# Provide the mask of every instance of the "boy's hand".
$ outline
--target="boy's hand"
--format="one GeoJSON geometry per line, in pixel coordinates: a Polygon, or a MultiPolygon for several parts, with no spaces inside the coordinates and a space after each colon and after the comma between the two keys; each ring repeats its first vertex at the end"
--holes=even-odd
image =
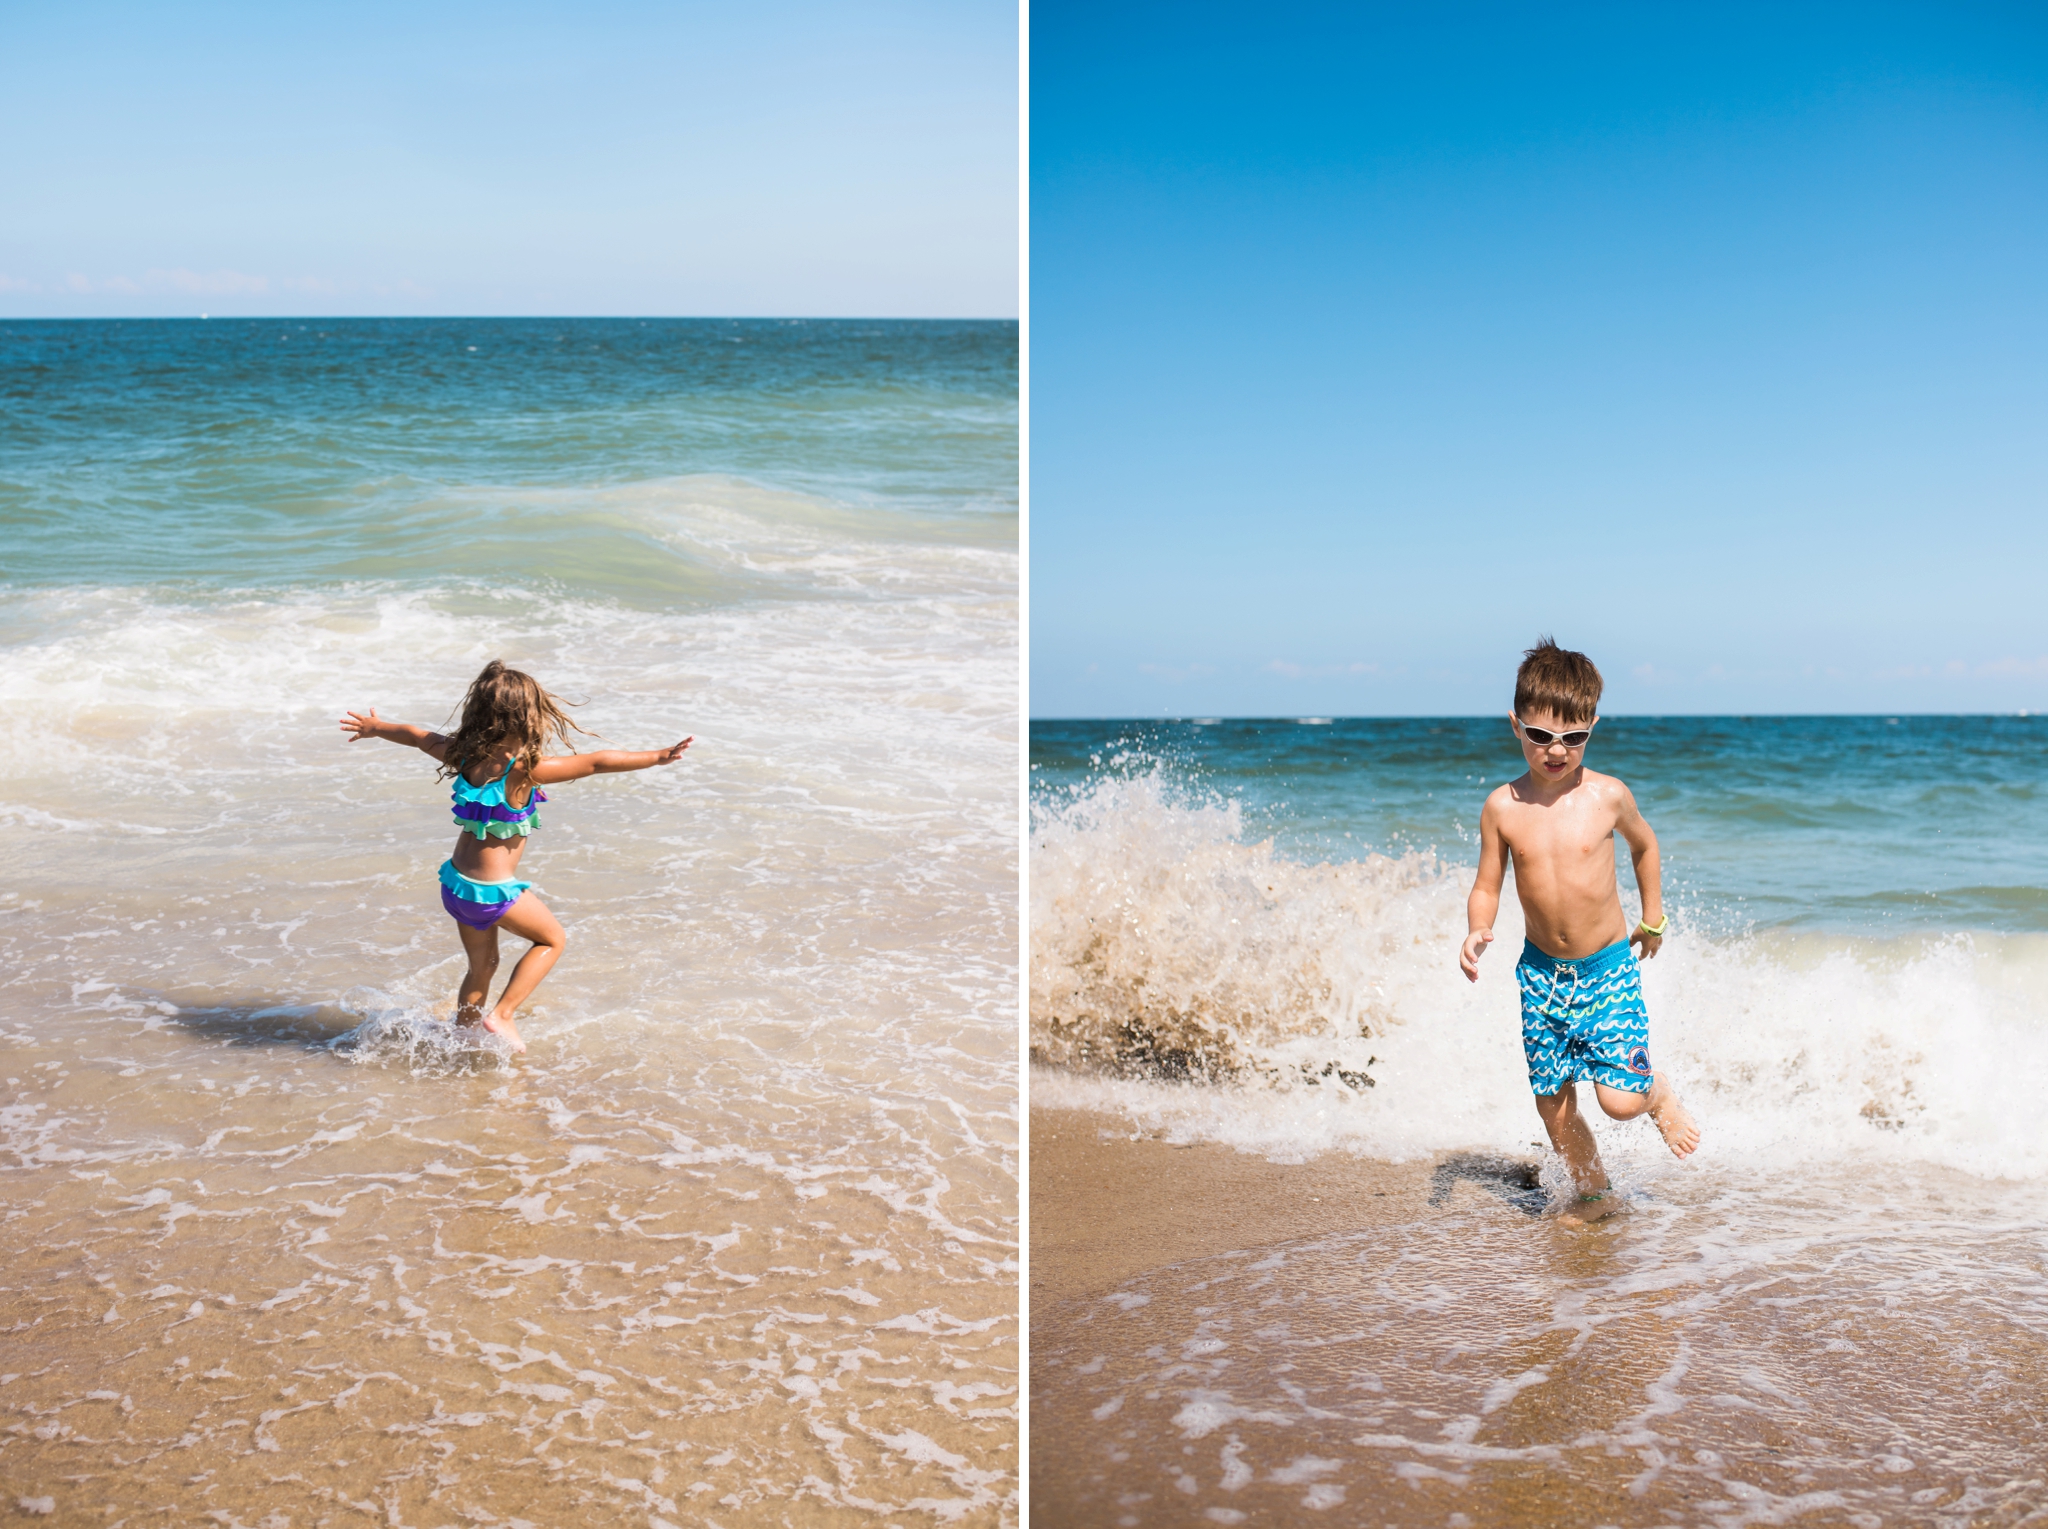
{"type": "Polygon", "coordinates": [[[669,749],[660,751],[659,756],[655,762],[659,765],[671,764],[678,761],[684,752],[694,740],[694,735],[691,735],[669,749]]]}
{"type": "Polygon", "coordinates": [[[350,742],[377,737],[382,723],[372,706],[367,715],[348,712],[338,725],[348,736],[350,742]]]}
{"type": "Polygon", "coordinates": [[[1470,981],[1476,982],[1478,977],[1478,959],[1483,954],[1484,948],[1495,939],[1491,929],[1476,929],[1468,934],[1461,948],[1459,962],[1461,969],[1470,981]]]}
{"type": "Polygon", "coordinates": [[[1640,944],[1642,948],[1640,958],[1645,960],[1654,958],[1660,949],[1663,936],[1652,934],[1639,924],[1630,936],[1630,944],[1640,944]]]}

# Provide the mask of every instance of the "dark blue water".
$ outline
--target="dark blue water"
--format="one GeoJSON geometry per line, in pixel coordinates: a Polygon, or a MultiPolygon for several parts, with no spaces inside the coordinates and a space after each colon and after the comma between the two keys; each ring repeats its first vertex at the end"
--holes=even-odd
{"type": "MultiPolygon", "coordinates": [[[[1660,839],[1669,897],[1712,928],[1803,927],[1872,934],[1959,930],[2048,931],[2048,718],[2015,716],[1899,717],[1606,718],[1588,749],[1588,766],[1625,779],[1660,839]]],[[[1189,795],[1241,802],[1248,838],[1272,837],[1283,854],[1302,861],[1353,860],[1369,852],[1432,848],[1454,862],[1476,862],[1478,814],[1486,792],[1523,771],[1521,755],[1505,719],[1226,720],[1215,722],[1035,721],[1030,728],[1033,802],[1048,807],[1104,774],[1161,772],[1189,795]]]]}

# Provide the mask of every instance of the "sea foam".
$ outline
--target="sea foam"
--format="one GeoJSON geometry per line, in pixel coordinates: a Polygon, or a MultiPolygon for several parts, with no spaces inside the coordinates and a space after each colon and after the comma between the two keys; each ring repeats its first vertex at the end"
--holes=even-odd
{"type": "MultiPolygon", "coordinates": [[[[1216,1140],[1284,1158],[1337,1148],[1401,1159],[1462,1147],[1520,1151],[1540,1137],[1523,1066],[1513,968],[1523,932],[1511,885],[1476,985],[1456,967],[1471,871],[1425,851],[1339,863],[1299,864],[1248,838],[1237,803],[1183,790],[1162,770],[1094,781],[1036,808],[1032,824],[1030,989],[1034,1103],[1117,1110],[1178,1140],[1216,1140]]],[[[1643,965],[1654,1062],[1678,1087],[1703,1126],[1702,1160],[1761,1165],[1859,1160],[1940,1165],[1995,1179],[2048,1176],[2048,1146],[2035,1113],[2048,1080],[2048,1030],[2038,1019],[2048,988],[2048,937],[1965,933],[1886,939],[1757,931],[1731,937],[1706,934],[1680,910],[1659,958],[1643,965]]],[[[1599,1124],[1602,1137],[1632,1152],[1655,1148],[1646,1129],[1599,1124]]]]}

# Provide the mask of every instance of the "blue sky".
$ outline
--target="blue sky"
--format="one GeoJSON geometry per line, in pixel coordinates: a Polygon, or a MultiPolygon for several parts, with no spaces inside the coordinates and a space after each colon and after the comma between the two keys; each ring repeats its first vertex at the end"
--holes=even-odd
{"type": "Polygon", "coordinates": [[[1018,26],[1016,5],[998,0],[768,0],[744,4],[603,0],[578,3],[126,3],[87,0],[62,6],[9,5],[0,56],[0,316],[257,314],[724,315],[1015,317],[1018,311],[1018,26]]]}
{"type": "Polygon", "coordinates": [[[2048,696],[2048,10],[1988,5],[1095,6],[1040,0],[1032,9],[1032,713],[1037,716],[1476,714],[1506,709],[1518,653],[1544,631],[1602,664],[1610,713],[2045,709],[2048,696]]]}

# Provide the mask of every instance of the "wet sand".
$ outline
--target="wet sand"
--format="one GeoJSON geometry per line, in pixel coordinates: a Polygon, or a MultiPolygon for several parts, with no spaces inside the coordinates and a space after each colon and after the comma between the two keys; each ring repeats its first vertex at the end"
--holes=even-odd
{"type": "Polygon", "coordinates": [[[1464,1152],[1399,1166],[1332,1153],[1288,1166],[1209,1144],[1175,1148],[1116,1117],[1037,1108],[1031,1116],[1031,1519],[1036,1525],[1136,1529],[1190,1523],[1512,1526],[1778,1523],[2024,1525],[2048,1513],[2048,1222],[2034,1190],[1947,1173],[1770,1175],[1726,1166],[1660,1170],[1653,1158],[1624,1164],[1627,1212],[1591,1228],[1561,1223],[1526,1159],[1464,1152]]]}
{"type": "Polygon", "coordinates": [[[1134,1274],[1228,1251],[1412,1220],[1428,1210],[1432,1164],[1397,1165],[1332,1155],[1293,1165],[1278,1164],[1216,1144],[1172,1145],[1113,1115],[1034,1108],[1031,1113],[1031,1174],[1030,1289],[1034,1310],[1110,1292],[1134,1274]]]}
{"type": "Polygon", "coordinates": [[[835,529],[828,550],[841,590],[854,557],[889,590],[927,589],[954,631],[908,600],[834,598],[660,617],[598,601],[459,616],[426,594],[341,592],[97,615],[0,673],[51,745],[17,760],[0,835],[10,874],[0,889],[0,1216],[11,1252],[0,1268],[0,1522],[25,1498],[55,1523],[500,1525],[1003,1524],[1019,1492],[1014,553],[906,549],[898,528],[870,550],[835,529]],[[562,786],[523,865],[570,934],[570,952],[518,1017],[530,1051],[511,1060],[444,1023],[463,958],[433,878],[451,843],[447,789],[417,755],[352,751],[304,695],[375,696],[394,715],[439,721],[451,680],[494,651],[590,686],[589,725],[622,742],[662,736],[620,702],[695,723],[688,766],[562,786]],[[195,727],[177,703],[211,688],[235,699],[195,727]],[[278,858],[283,824],[316,882],[278,858]],[[890,767],[868,770],[845,741],[856,732],[890,767]],[[105,767],[74,763],[95,739],[105,767]]]}
{"type": "MultiPolygon", "coordinates": [[[[1217,1255],[1414,1220],[1427,1212],[1434,1171],[1431,1164],[1386,1164],[1329,1154],[1300,1164],[1279,1164],[1214,1143],[1174,1145],[1117,1116],[1085,1111],[1033,1108],[1030,1118],[1030,1289],[1034,1337],[1048,1317],[1073,1315],[1149,1271],[1217,1255]]],[[[1118,1525],[1131,1516],[1083,1454],[1083,1444],[1102,1425],[1068,1388],[1066,1367],[1034,1343],[1031,1394],[1031,1521],[1040,1527],[1118,1525]]]]}

